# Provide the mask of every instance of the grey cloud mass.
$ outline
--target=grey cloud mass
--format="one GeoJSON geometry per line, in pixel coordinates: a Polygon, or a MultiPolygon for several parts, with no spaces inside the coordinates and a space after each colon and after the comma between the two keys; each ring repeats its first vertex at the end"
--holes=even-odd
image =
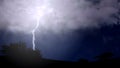
{"type": "MultiPolygon", "coordinates": [[[[0,15],[1,20],[2,20],[8,21],[8,28],[13,31],[19,31],[28,32],[34,28],[36,20],[35,18],[36,14],[35,14],[37,10],[36,11],[36,7],[41,7],[42,3],[44,7],[48,7],[44,10],[40,9],[40,11],[44,11],[41,13],[45,15],[40,19],[40,26],[39,30],[43,31],[46,30],[51,30],[55,32],[60,32],[65,30],[65,31],[77,29],[82,28],[96,27],[100,27],[102,25],[116,24],[116,19],[115,19],[111,16],[115,14],[120,10],[118,10],[120,6],[118,0],[41,0],[28,0],[30,1],[24,0],[0,0],[2,5],[0,7],[0,15]],[[54,12],[48,13],[50,14],[44,13],[50,10],[52,7],[53,11],[54,12]]],[[[1,24],[1,28],[4,27],[6,22],[2,22],[2,21],[0,23],[1,24]]]]}

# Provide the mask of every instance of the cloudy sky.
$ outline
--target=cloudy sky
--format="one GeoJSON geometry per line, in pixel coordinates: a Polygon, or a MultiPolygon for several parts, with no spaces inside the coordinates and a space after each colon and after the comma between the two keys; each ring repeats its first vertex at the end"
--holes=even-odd
{"type": "Polygon", "coordinates": [[[64,60],[68,60],[72,61],[77,60],[81,57],[82,58],[86,58],[91,59],[93,56],[98,54],[102,52],[102,50],[107,51],[107,50],[120,52],[119,50],[120,46],[114,46],[116,43],[110,46],[109,45],[105,46],[104,42],[109,41],[109,40],[114,38],[118,41],[119,40],[114,37],[115,33],[118,34],[120,33],[119,31],[120,30],[115,27],[113,28],[115,29],[109,29],[111,32],[110,33],[109,31],[107,35],[103,36],[104,32],[108,31],[106,28],[113,25],[117,25],[120,17],[119,13],[120,11],[120,4],[119,0],[0,0],[0,44],[8,44],[8,43],[21,41],[26,42],[26,43],[28,47],[32,47],[32,35],[31,31],[35,28],[37,22],[39,22],[39,26],[35,33],[36,35],[36,39],[35,44],[36,42],[36,48],[41,50],[43,57],[53,59],[64,60]],[[100,29],[102,29],[107,31],[100,32],[100,29]],[[117,30],[118,32],[112,32],[113,31],[117,30]],[[108,26],[105,28],[103,28],[103,26],[108,26]],[[114,47],[114,49],[110,49],[113,48],[114,47]]]}

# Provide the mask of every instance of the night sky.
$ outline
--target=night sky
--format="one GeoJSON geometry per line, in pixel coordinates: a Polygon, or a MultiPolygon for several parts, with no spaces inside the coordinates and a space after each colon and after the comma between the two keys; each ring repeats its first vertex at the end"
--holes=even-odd
{"type": "Polygon", "coordinates": [[[32,48],[32,35],[31,31],[35,28],[36,24],[36,22],[39,22],[39,26],[35,32],[35,36],[36,40],[35,39],[36,49],[40,50],[44,58],[59,60],[70,61],[77,61],[81,58],[84,58],[90,60],[94,60],[94,57],[102,53],[107,52],[113,52],[115,55],[115,57],[120,57],[120,6],[120,0],[0,0],[0,45],[19,42],[25,42],[27,46],[28,47],[32,48]]]}

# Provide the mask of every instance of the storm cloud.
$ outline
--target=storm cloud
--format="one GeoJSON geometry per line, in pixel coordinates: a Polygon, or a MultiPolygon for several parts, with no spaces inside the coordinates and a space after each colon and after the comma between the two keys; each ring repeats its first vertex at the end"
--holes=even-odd
{"type": "MultiPolygon", "coordinates": [[[[56,32],[58,32],[72,30],[83,28],[100,27],[101,25],[105,25],[116,24],[116,22],[117,20],[111,16],[117,14],[119,10],[120,4],[118,1],[119,0],[43,0],[28,0],[30,1],[24,0],[19,0],[21,1],[15,0],[0,0],[1,4],[0,9],[0,29],[7,28],[12,31],[30,32],[35,26],[36,18],[34,14],[35,14],[34,8],[37,6],[41,6],[43,4],[48,7],[47,9],[52,8],[53,10],[53,12],[49,14],[43,14],[45,15],[41,18],[40,23],[39,30],[42,31],[50,30],[56,32]]],[[[46,11],[48,10],[44,10],[46,11]]]]}

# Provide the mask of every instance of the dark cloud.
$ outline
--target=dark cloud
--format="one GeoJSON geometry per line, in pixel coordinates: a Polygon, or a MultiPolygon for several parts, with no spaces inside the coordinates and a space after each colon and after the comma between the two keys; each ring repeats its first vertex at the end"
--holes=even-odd
{"type": "Polygon", "coordinates": [[[0,6],[3,4],[4,0],[0,0],[0,6]]]}
{"type": "Polygon", "coordinates": [[[100,2],[103,0],[85,0],[88,1],[95,5],[100,4],[100,2]]]}

